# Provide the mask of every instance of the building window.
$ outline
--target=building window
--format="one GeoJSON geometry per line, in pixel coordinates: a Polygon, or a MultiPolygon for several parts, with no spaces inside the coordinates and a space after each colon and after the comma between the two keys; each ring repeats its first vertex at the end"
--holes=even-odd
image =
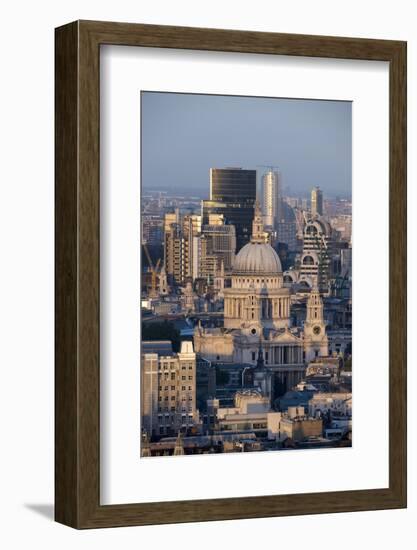
{"type": "Polygon", "coordinates": [[[175,390],[175,386],[171,386],[171,390],[175,390]]]}
{"type": "Polygon", "coordinates": [[[182,376],[182,380],[186,380],[186,376],[182,376]]]}
{"type": "Polygon", "coordinates": [[[191,376],[189,376],[188,379],[191,380],[194,378],[191,376]]]}
{"type": "Polygon", "coordinates": [[[175,380],[175,373],[171,373],[171,380],[175,380]]]}
{"type": "Polygon", "coordinates": [[[167,401],[168,401],[168,396],[165,396],[164,400],[167,401]]]}
{"type": "Polygon", "coordinates": [[[175,396],[171,396],[171,401],[175,401],[175,396]]]}
{"type": "Polygon", "coordinates": [[[254,362],[256,355],[256,354],[253,350],[252,352],[252,359],[254,362]]]}

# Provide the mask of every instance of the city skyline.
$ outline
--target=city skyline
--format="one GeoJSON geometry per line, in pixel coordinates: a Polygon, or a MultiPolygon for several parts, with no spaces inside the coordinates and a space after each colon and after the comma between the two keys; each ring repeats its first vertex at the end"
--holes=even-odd
{"type": "Polygon", "coordinates": [[[281,177],[283,190],[288,190],[292,196],[308,196],[312,187],[319,185],[326,197],[351,197],[351,102],[190,94],[141,92],[142,128],[142,187],[145,192],[151,190],[168,191],[174,189],[179,193],[188,193],[208,199],[209,189],[209,172],[211,167],[240,167],[244,169],[258,169],[260,179],[265,166],[277,166],[281,177]]]}
{"type": "Polygon", "coordinates": [[[351,152],[350,147],[351,107],[335,103],[268,99],[146,93],[142,106],[142,187],[149,191],[141,195],[141,366],[140,457],[149,457],[319,448],[350,447],[352,443],[352,269],[351,152]],[[271,147],[281,150],[272,160],[271,147]]]}

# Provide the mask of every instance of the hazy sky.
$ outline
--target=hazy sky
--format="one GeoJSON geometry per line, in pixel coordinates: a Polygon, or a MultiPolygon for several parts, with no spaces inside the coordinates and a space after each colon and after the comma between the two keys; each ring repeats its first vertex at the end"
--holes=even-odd
{"type": "Polygon", "coordinates": [[[144,188],[199,195],[204,198],[209,196],[209,167],[238,167],[254,169],[259,165],[275,165],[279,167],[284,188],[289,186],[291,193],[307,195],[313,186],[319,185],[327,196],[351,196],[351,102],[300,100],[146,92],[142,92],[142,181],[144,188]]]}

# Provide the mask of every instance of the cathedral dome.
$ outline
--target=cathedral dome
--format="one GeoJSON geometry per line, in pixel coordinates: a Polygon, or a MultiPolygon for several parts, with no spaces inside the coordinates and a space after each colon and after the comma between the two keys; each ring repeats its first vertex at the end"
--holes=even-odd
{"type": "Polygon", "coordinates": [[[272,247],[268,243],[250,242],[243,247],[236,256],[233,267],[233,273],[238,274],[271,274],[275,275],[282,272],[281,262],[278,255],[272,247]]]}

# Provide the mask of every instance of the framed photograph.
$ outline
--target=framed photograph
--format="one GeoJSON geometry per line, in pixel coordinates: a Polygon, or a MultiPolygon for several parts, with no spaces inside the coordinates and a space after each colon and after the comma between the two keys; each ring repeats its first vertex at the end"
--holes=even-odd
{"type": "Polygon", "coordinates": [[[56,30],[56,520],[77,529],[398,508],[406,507],[406,42],[86,21],[76,21],[56,30]]]}

